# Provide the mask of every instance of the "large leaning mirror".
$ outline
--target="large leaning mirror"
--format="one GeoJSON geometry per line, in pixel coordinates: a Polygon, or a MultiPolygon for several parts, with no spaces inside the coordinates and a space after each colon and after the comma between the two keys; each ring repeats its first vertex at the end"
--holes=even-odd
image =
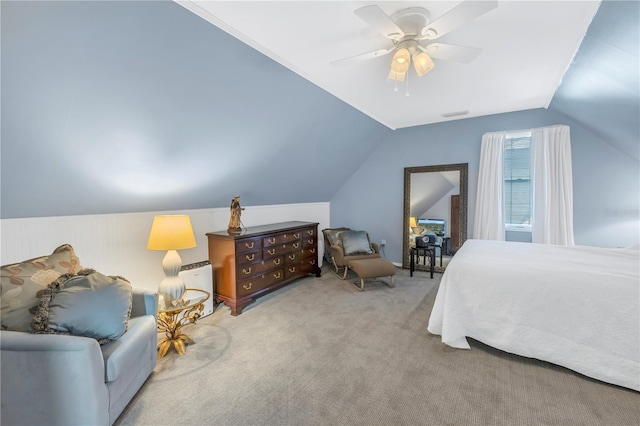
{"type": "MultiPolygon", "coordinates": [[[[415,245],[415,237],[421,235],[430,235],[436,246],[435,272],[443,272],[450,259],[467,238],[467,205],[468,163],[412,167],[404,168],[403,260],[403,268],[410,268],[411,247],[415,245]]],[[[416,263],[415,269],[425,271],[429,270],[429,263],[422,260],[416,263]]]]}

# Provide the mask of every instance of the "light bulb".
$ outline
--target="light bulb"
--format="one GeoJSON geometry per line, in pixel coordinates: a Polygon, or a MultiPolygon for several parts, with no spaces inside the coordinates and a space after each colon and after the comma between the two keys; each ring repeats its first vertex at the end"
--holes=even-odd
{"type": "Polygon", "coordinates": [[[410,55],[409,51],[405,47],[397,50],[393,57],[391,65],[392,70],[398,73],[403,73],[407,71],[409,67],[410,55]]]}

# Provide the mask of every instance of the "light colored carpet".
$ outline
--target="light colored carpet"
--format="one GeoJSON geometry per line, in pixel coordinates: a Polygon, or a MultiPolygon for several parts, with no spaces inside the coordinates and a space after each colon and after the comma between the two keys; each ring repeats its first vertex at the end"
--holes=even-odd
{"type": "Polygon", "coordinates": [[[398,269],[395,288],[389,288],[379,281],[367,282],[364,292],[358,292],[349,282],[341,281],[323,267],[323,276],[305,278],[258,300],[239,316],[233,318],[225,305],[184,331],[196,340],[181,357],[172,350],[158,364],[153,374],[117,421],[118,425],[517,425],[636,425],[640,423],[640,393],[595,381],[560,367],[504,353],[474,341],[470,351],[449,348],[427,332],[426,327],[441,275],[429,279],[427,273],[417,271],[411,279],[407,271],[398,269]]]}

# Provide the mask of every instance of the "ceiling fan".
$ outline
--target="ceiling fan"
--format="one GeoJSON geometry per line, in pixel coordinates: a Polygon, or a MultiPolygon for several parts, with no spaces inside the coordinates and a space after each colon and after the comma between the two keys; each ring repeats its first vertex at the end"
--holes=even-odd
{"type": "Polygon", "coordinates": [[[494,0],[488,1],[478,1],[468,0],[463,2],[435,20],[431,20],[429,11],[421,7],[411,7],[400,10],[389,16],[378,5],[371,5],[360,8],[354,11],[356,15],[392,42],[393,46],[343,59],[332,62],[333,65],[344,65],[359,61],[383,56],[395,51],[391,63],[391,67],[388,78],[398,81],[404,81],[412,59],[417,75],[421,77],[433,69],[435,65],[433,59],[447,60],[465,63],[471,62],[483,49],[431,42],[464,24],[492,10],[498,6],[498,2],[494,0]]]}

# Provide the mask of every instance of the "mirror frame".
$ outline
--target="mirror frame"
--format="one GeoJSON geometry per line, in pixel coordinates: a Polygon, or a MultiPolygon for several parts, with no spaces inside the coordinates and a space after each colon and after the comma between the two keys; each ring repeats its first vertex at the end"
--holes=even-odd
{"type": "MultiPolygon", "coordinates": [[[[415,173],[457,171],[460,173],[460,189],[459,194],[460,198],[459,215],[459,235],[460,247],[467,240],[467,209],[468,187],[468,163],[459,163],[457,164],[452,164],[425,166],[409,167],[404,167],[404,200],[403,223],[402,264],[402,268],[409,269],[410,265],[409,234],[408,228],[410,209],[411,179],[411,175],[415,173]]],[[[444,272],[445,267],[440,267],[436,261],[435,272],[444,272]]],[[[416,265],[415,270],[429,270],[425,265],[416,265]]]]}

